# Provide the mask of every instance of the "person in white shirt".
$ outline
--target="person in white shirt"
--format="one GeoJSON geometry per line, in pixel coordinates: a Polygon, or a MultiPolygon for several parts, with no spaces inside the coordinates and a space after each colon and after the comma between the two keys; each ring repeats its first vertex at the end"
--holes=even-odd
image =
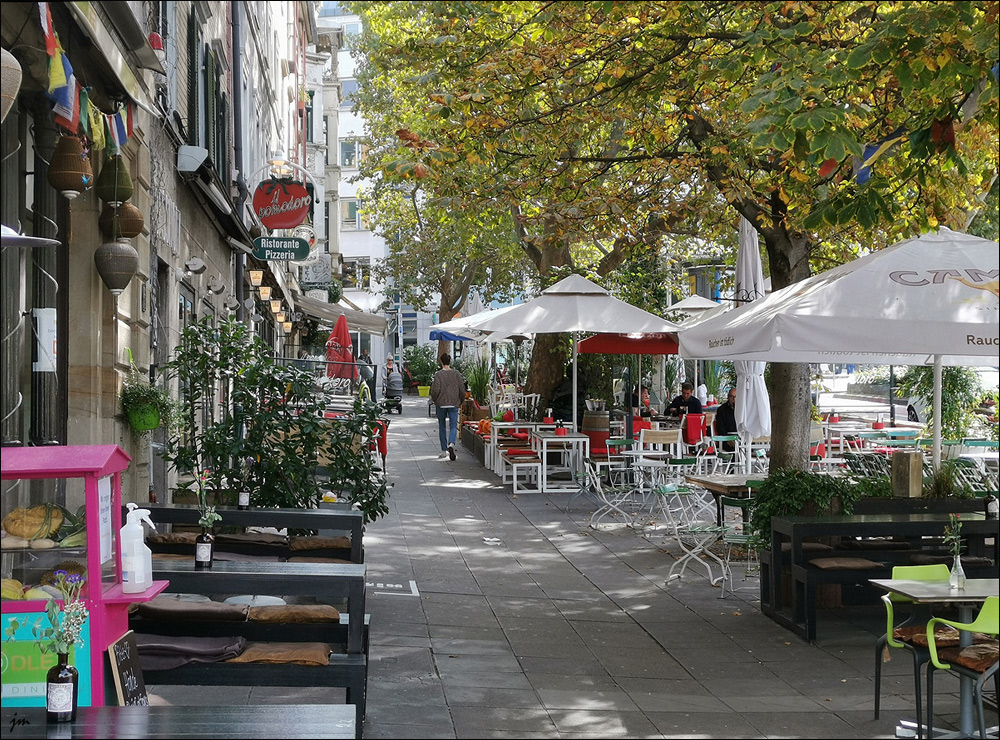
{"type": "Polygon", "coordinates": [[[703,406],[708,404],[708,393],[706,384],[703,382],[698,385],[696,393],[697,398],[703,406]]]}

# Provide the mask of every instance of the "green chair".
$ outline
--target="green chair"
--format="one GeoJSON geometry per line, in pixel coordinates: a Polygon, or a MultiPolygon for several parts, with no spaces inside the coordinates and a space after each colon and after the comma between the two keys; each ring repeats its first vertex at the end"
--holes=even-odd
{"type": "Polygon", "coordinates": [[[720,504],[722,511],[722,523],[726,530],[722,537],[722,542],[725,547],[721,598],[725,598],[727,581],[731,595],[735,592],[731,567],[732,551],[734,547],[739,547],[745,550],[747,558],[747,565],[744,574],[744,582],[752,569],[759,569],[759,563],[756,550],[753,546],[753,537],[747,531],[747,523],[749,519],[749,511],[753,503],[753,498],[739,498],[720,496],[720,504]],[[734,525],[727,524],[727,509],[738,509],[740,513],[740,521],[734,525]]]}
{"type": "Polygon", "coordinates": [[[975,704],[980,738],[987,738],[983,704],[983,687],[990,677],[994,682],[994,691],[1000,692],[1000,675],[998,671],[998,651],[995,639],[992,644],[975,644],[965,647],[955,647],[939,648],[935,639],[935,630],[940,624],[962,631],[981,633],[996,638],[1000,630],[1000,597],[992,596],[987,598],[975,619],[968,624],[942,618],[933,618],[927,622],[926,632],[930,657],[927,675],[927,727],[931,726],[933,715],[933,678],[936,670],[946,670],[971,679],[973,683],[973,697],[975,704]]]}
{"type": "MultiPolygon", "coordinates": [[[[922,739],[922,728],[919,722],[921,714],[921,667],[931,659],[928,648],[921,644],[922,640],[913,640],[916,635],[923,636],[923,627],[931,616],[928,605],[916,605],[907,597],[897,594],[886,594],[881,597],[886,609],[886,633],[877,640],[875,648],[875,685],[874,718],[878,720],[880,712],[882,655],[887,648],[907,649],[912,654],[913,664],[916,715],[918,719],[917,737],[922,739]],[[914,607],[912,613],[897,625],[895,621],[895,605],[910,604],[914,607]]],[[[950,575],[949,567],[943,563],[933,565],[895,566],[892,571],[892,579],[947,582],[950,575]]]]}

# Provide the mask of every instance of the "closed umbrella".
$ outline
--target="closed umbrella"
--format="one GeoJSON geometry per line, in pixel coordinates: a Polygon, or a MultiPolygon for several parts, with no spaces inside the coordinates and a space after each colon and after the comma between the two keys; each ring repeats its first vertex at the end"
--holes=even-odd
{"type": "MultiPolygon", "coordinates": [[[[758,361],[735,360],[734,367],[737,377],[737,397],[734,415],[741,441],[744,446],[744,472],[750,473],[752,440],[758,437],[771,435],[771,418],[768,393],[764,379],[766,363],[758,361]]],[[[765,292],[758,237],[755,230],[746,218],[741,216],[739,230],[739,245],[736,264],[735,300],[739,306],[763,297],[765,292]]]]}
{"type": "Polygon", "coordinates": [[[337,320],[326,342],[327,377],[333,379],[332,386],[334,392],[343,395],[350,395],[352,382],[358,377],[359,372],[354,360],[351,340],[346,316],[340,315],[337,320]]]}

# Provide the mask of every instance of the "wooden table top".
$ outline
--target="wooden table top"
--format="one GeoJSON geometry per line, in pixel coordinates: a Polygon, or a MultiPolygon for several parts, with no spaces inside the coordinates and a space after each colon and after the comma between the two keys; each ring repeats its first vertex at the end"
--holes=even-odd
{"type": "Polygon", "coordinates": [[[79,707],[75,722],[69,723],[47,724],[45,708],[40,707],[4,707],[0,716],[4,738],[139,738],[355,738],[356,709],[353,704],[252,705],[229,706],[176,706],[172,705],[79,707]]]}

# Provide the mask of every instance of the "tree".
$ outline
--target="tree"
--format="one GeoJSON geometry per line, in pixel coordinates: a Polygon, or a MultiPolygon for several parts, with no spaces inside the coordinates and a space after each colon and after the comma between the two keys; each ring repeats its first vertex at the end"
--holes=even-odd
{"type": "MultiPolygon", "coordinates": [[[[485,191],[512,204],[523,249],[546,284],[562,270],[581,270],[575,259],[596,247],[600,255],[592,271],[605,276],[620,267],[630,249],[659,250],[668,234],[692,234],[733,244],[737,213],[753,223],[765,246],[774,289],[855,257],[861,247],[878,248],[941,223],[962,228],[997,173],[997,3],[789,2],[516,2],[355,4],[365,18],[367,64],[381,75],[414,82],[422,117],[420,135],[454,158],[452,172],[469,179],[460,190],[467,199],[485,191]]],[[[775,364],[771,369],[774,406],[772,466],[805,468],[808,458],[809,390],[807,366],[775,364]]],[[[423,163],[413,151],[399,150],[390,173],[423,163]]],[[[540,366],[561,359],[543,351],[528,380],[545,381],[540,366]]]]}

